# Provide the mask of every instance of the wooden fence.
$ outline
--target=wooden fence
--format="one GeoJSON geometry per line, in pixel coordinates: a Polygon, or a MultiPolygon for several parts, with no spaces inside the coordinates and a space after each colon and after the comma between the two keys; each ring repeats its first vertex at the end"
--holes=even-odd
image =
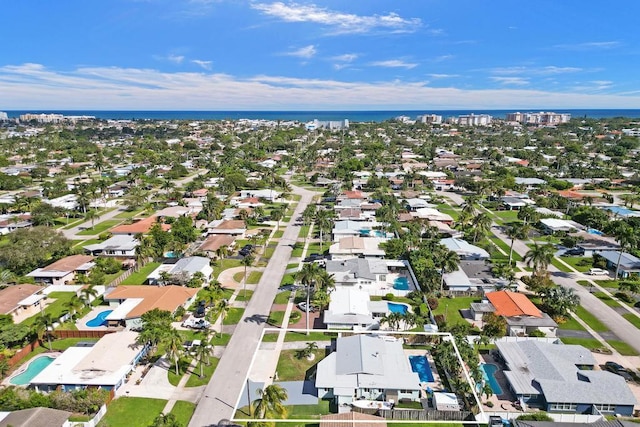
{"type": "Polygon", "coordinates": [[[107,334],[118,332],[115,330],[56,330],[52,333],[57,339],[74,338],[101,338],[107,334]]]}
{"type": "Polygon", "coordinates": [[[354,406],[351,411],[380,416],[388,420],[419,421],[448,421],[452,422],[469,421],[474,421],[475,417],[472,412],[466,411],[449,411],[410,409],[397,409],[359,408],[354,406]]]}
{"type": "Polygon", "coordinates": [[[17,352],[9,359],[8,358],[8,363],[10,366],[12,368],[21,362],[23,359],[37,348],[40,347],[40,343],[37,340],[33,342],[28,344],[17,352]]]}

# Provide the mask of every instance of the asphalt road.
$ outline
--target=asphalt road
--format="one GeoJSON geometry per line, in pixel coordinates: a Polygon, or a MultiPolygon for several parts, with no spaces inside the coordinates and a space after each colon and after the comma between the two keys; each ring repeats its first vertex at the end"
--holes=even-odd
{"type": "MultiPolygon", "coordinates": [[[[217,367],[198,404],[189,424],[190,427],[201,427],[217,425],[221,420],[228,420],[233,417],[235,404],[244,387],[252,360],[257,350],[262,332],[270,312],[271,306],[285,272],[292,251],[292,247],[297,240],[301,226],[295,226],[293,219],[280,240],[244,313],[244,317],[237,326],[229,343],[217,367]]],[[[294,194],[300,194],[302,198],[299,203],[292,218],[298,217],[310,202],[316,193],[294,186],[294,194]]]]}

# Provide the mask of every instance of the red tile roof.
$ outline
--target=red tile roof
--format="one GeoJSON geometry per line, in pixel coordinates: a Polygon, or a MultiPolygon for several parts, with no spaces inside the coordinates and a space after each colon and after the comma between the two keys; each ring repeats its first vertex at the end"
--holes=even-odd
{"type": "Polygon", "coordinates": [[[543,317],[540,311],[524,294],[507,291],[497,291],[485,294],[487,298],[495,308],[495,314],[501,316],[509,317],[522,316],[543,317]]]}

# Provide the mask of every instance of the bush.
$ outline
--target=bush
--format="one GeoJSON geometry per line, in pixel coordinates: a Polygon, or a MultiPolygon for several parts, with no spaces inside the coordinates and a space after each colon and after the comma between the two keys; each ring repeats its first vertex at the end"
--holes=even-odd
{"type": "Polygon", "coordinates": [[[392,293],[388,293],[382,298],[385,300],[389,301],[393,301],[395,297],[396,296],[392,293]]]}
{"type": "Polygon", "coordinates": [[[553,421],[553,417],[552,419],[546,412],[536,412],[534,413],[530,413],[518,416],[516,419],[518,420],[533,421],[553,421]]]}
{"type": "Polygon", "coordinates": [[[431,297],[427,299],[427,302],[431,310],[435,310],[437,309],[439,305],[439,301],[438,299],[434,297],[431,297]]]}
{"type": "Polygon", "coordinates": [[[98,239],[98,240],[103,241],[108,239],[113,236],[112,235],[110,232],[106,232],[99,234],[98,239]]]}
{"type": "Polygon", "coordinates": [[[634,298],[628,294],[623,292],[616,292],[615,295],[615,297],[624,302],[628,304],[633,304],[636,302],[634,298]]]}
{"type": "Polygon", "coordinates": [[[530,337],[546,337],[546,334],[543,332],[539,330],[535,330],[530,333],[529,334],[530,337]]]}
{"type": "Polygon", "coordinates": [[[490,408],[491,408],[495,405],[494,404],[492,401],[489,401],[485,402],[485,405],[490,408]]]}

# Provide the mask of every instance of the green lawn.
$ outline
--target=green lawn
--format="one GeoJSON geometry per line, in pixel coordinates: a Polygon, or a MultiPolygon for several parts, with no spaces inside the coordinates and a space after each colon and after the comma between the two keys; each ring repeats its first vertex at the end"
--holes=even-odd
{"type": "Polygon", "coordinates": [[[294,246],[291,255],[292,258],[297,258],[302,256],[303,251],[304,247],[303,248],[303,243],[299,242],[297,242],[294,246]]]}
{"type": "Polygon", "coordinates": [[[283,278],[280,285],[282,285],[281,286],[294,284],[295,280],[295,274],[293,273],[286,273],[283,277],[283,278]]]}
{"type": "Polygon", "coordinates": [[[170,413],[174,415],[179,423],[184,426],[187,426],[195,410],[196,405],[193,403],[185,401],[177,401],[172,409],[170,413]]]}
{"type": "Polygon", "coordinates": [[[306,225],[302,225],[298,237],[301,238],[307,237],[310,229],[310,226],[306,225]]]}
{"type": "Polygon", "coordinates": [[[284,292],[279,292],[276,296],[274,300],[274,304],[287,304],[291,294],[291,291],[282,291],[284,292]]]}
{"type": "Polygon", "coordinates": [[[263,272],[255,271],[253,271],[248,274],[247,283],[250,284],[258,284],[262,276],[263,272]]]}
{"type": "Polygon", "coordinates": [[[592,258],[578,257],[560,257],[564,262],[570,265],[576,270],[581,272],[585,272],[589,271],[589,269],[593,267],[592,258]]]}
{"type": "Polygon", "coordinates": [[[282,237],[284,233],[284,231],[283,229],[279,229],[273,234],[273,238],[277,239],[282,237]]]}
{"type": "Polygon", "coordinates": [[[566,330],[577,330],[582,331],[586,330],[575,318],[571,317],[567,317],[565,321],[566,322],[560,323],[558,325],[559,329],[566,330]]]}
{"type": "Polygon", "coordinates": [[[621,307],[621,305],[611,297],[603,292],[596,292],[592,294],[600,299],[603,302],[607,305],[611,307],[621,307]]]}
{"type": "Polygon", "coordinates": [[[309,372],[308,371],[320,361],[325,356],[325,349],[317,349],[313,351],[315,358],[310,361],[306,358],[296,358],[297,350],[285,350],[281,351],[276,370],[278,374],[278,381],[301,381],[308,377],[309,372]]]}
{"type": "Polygon", "coordinates": [[[216,333],[212,338],[210,342],[212,345],[217,346],[226,346],[230,340],[232,335],[228,334],[224,334],[224,332],[221,336],[220,334],[216,333]]]}
{"type": "Polygon", "coordinates": [[[237,296],[236,297],[236,301],[249,301],[251,298],[253,294],[253,291],[251,290],[247,290],[246,293],[246,297],[244,291],[239,292],[237,296]]]}
{"type": "Polygon", "coordinates": [[[203,377],[199,377],[201,368],[200,363],[197,364],[187,382],[185,387],[195,387],[207,384],[211,378],[217,366],[219,359],[211,356],[209,365],[203,363],[202,367],[203,377]]]}
{"type": "MultiPolygon", "coordinates": [[[[267,323],[274,326],[279,327],[281,326],[284,320],[285,311],[275,311],[270,313],[267,323]]],[[[292,311],[288,320],[288,323],[291,324],[297,322],[300,318],[301,314],[297,311],[292,311]]]]}
{"type": "Polygon", "coordinates": [[[455,298],[441,298],[437,309],[433,311],[434,315],[439,315],[437,314],[445,315],[446,324],[469,324],[461,315],[459,309],[469,309],[471,302],[479,302],[479,299],[474,297],[457,297],[455,298]]]}
{"type": "Polygon", "coordinates": [[[230,308],[228,314],[225,316],[223,324],[226,325],[234,325],[238,323],[241,319],[244,313],[244,308],[230,308]]]}
{"type": "MultiPolygon", "coordinates": [[[[325,415],[330,413],[329,400],[319,400],[317,405],[301,405],[287,406],[288,412],[288,419],[319,419],[321,415],[325,415]]],[[[287,423],[288,426],[292,424],[287,423]]],[[[362,425],[365,426],[364,422],[362,425]]]]}
{"type": "Polygon", "coordinates": [[[127,219],[132,218],[144,212],[144,208],[139,210],[126,211],[121,212],[114,217],[114,218],[121,219],[127,219]]]}
{"type": "Polygon", "coordinates": [[[145,265],[136,272],[135,272],[125,279],[120,285],[140,285],[144,284],[148,275],[153,272],[156,268],[160,266],[160,262],[150,262],[145,265]]]}
{"type": "MultiPolygon", "coordinates": [[[[308,335],[304,332],[287,332],[285,336],[285,342],[310,341],[330,341],[331,339],[336,337],[336,333],[326,333],[320,332],[310,331],[308,335]]],[[[273,342],[277,341],[278,332],[270,332],[264,334],[263,341],[266,342],[273,342]]]]}
{"type": "Polygon", "coordinates": [[[554,257],[553,259],[552,257],[551,264],[554,266],[559,270],[563,272],[570,273],[574,271],[569,267],[564,264],[556,258],[554,257]]]}
{"type": "Polygon", "coordinates": [[[299,264],[297,263],[289,263],[291,264],[287,264],[286,269],[287,270],[293,269],[294,268],[298,268],[299,266],[299,264]]]}
{"type": "Polygon", "coordinates": [[[518,221],[518,211],[514,210],[506,210],[502,211],[491,211],[495,216],[499,218],[498,222],[507,223],[511,222],[518,221]]]}
{"type": "MultiPolygon", "coordinates": [[[[56,320],[69,311],[66,307],[66,305],[75,294],[74,292],[51,292],[47,297],[47,301],[51,301],[49,305],[42,310],[46,314],[50,314],[56,320]]],[[[29,326],[33,325],[36,320],[40,315],[39,313],[28,318],[21,322],[22,325],[29,326]]]]}
{"type": "Polygon", "coordinates": [[[120,427],[124,426],[131,427],[147,427],[151,425],[156,416],[159,415],[166,404],[167,400],[158,399],[127,397],[120,397],[112,402],[108,407],[107,413],[97,426],[100,427],[120,427]]]}
{"type": "Polygon", "coordinates": [[[216,261],[213,266],[213,277],[217,278],[221,271],[231,268],[238,267],[242,265],[239,259],[232,259],[227,258],[216,261]]]}
{"type": "Polygon", "coordinates": [[[620,281],[618,280],[596,280],[595,283],[596,283],[602,287],[614,289],[618,289],[620,281]]]}
{"type": "MultiPolygon", "coordinates": [[[[495,245],[502,249],[505,253],[507,257],[506,259],[508,259],[508,255],[510,251],[510,242],[508,243],[504,241],[496,236],[492,234],[491,234],[489,238],[490,241],[495,245]]],[[[522,261],[523,259],[521,255],[520,255],[515,251],[513,251],[512,258],[513,261],[522,261]]]]}
{"type": "Polygon", "coordinates": [[[74,246],[86,246],[99,243],[102,241],[98,239],[89,239],[87,240],[79,240],[78,243],[74,244],[74,246]]]}
{"type": "Polygon", "coordinates": [[[560,339],[564,344],[575,345],[580,345],[585,347],[591,350],[603,348],[601,344],[598,340],[590,338],[581,338],[565,337],[560,339]]]}
{"type": "Polygon", "coordinates": [[[627,313],[622,315],[623,317],[635,326],[635,327],[640,329],[640,318],[637,316],[631,313],[627,313]]]}
{"type": "Polygon", "coordinates": [[[625,342],[621,341],[611,340],[607,340],[607,343],[610,345],[622,355],[625,356],[638,356],[638,352],[631,346],[625,342]]]}
{"type": "Polygon", "coordinates": [[[591,313],[581,306],[578,306],[575,311],[576,315],[586,323],[592,329],[597,332],[604,332],[610,330],[602,323],[591,313]]]}
{"type": "Polygon", "coordinates": [[[442,204],[438,204],[437,206],[437,210],[441,212],[450,215],[456,221],[459,217],[459,211],[448,204],[444,203],[442,204]]]}
{"type": "Polygon", "coordinates": [[[167,372],[169,381],[172,386],[177,386],[184,375],[187,371],[192,360],[191,355],[183,355],[178,362],[178,370],[179,374],[176,376],[175,363],[174,359],[171,362],[171,367],[167,372]]]}
{"type": "Polygon", "coordinates": [[[111,219],[112,220],[107,220],[99,223],[89,229],[83,230],[77,233],[77,235],[96,235],[104,232],[117,225],[123,221],[119,220],[111,219]]]}

